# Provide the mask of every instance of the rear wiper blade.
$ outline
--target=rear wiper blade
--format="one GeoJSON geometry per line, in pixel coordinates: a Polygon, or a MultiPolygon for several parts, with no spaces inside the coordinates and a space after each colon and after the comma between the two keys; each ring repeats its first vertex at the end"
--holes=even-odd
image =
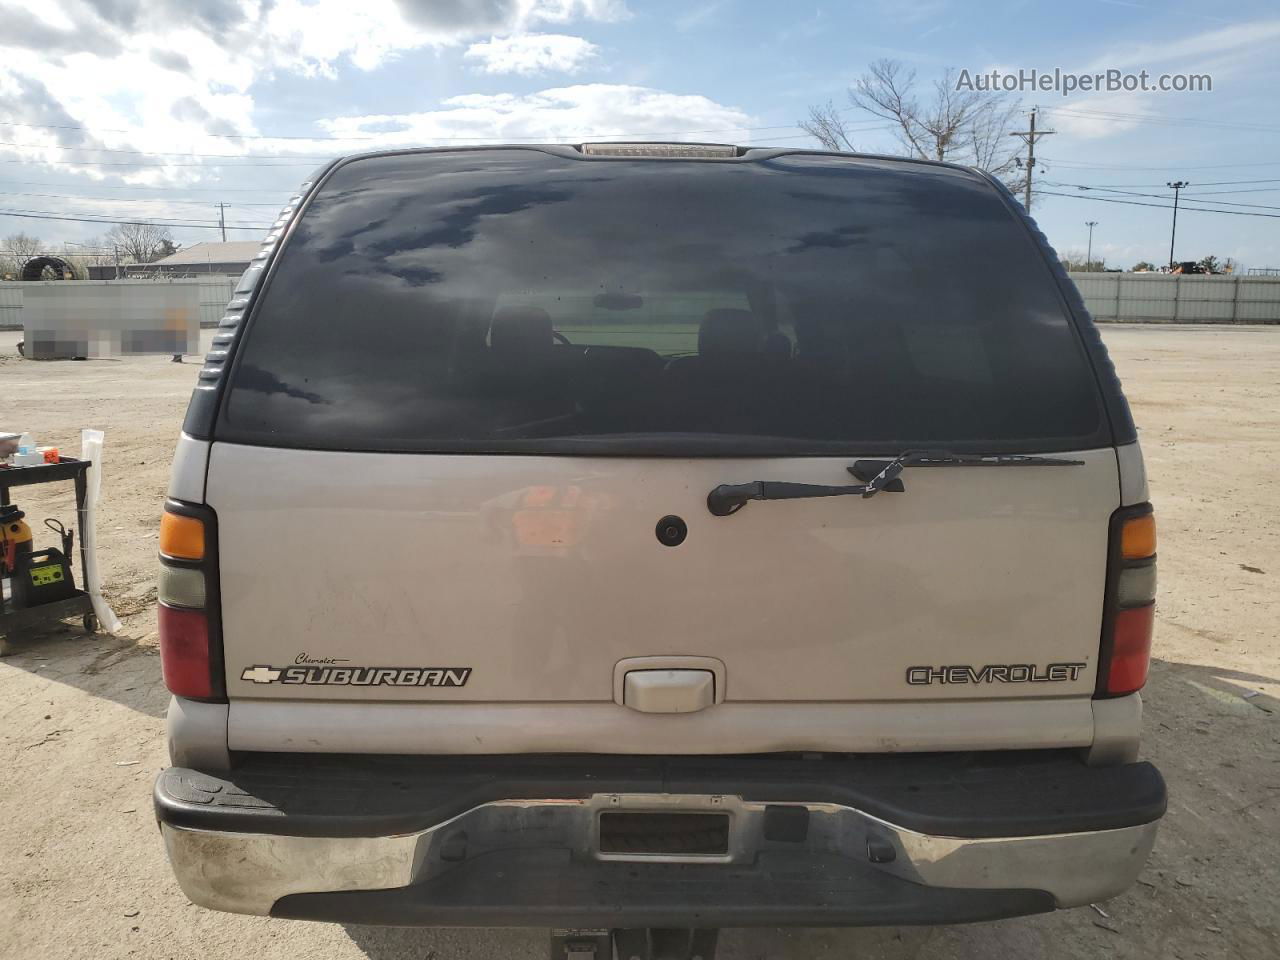
{"type": "Polygon", "coordinates": [[[1083,465],[1084,461],[1061,458],[1026,455],[968,455],[936,450],[907,450],[892,460],[858,460],[846,470],[865,483],[845,485],[825,485],[778,481],[755,481],[738,484],[720,484],[707,495],[708,510],[715,516],[727,516],[735,513],[751,500],[778,500],[846,496],[859,496],[865,500],[881,492],[902,492],[906,489],[899,475],[908,467],[943,467],[1066,466],[1083,465]]]}
{"type": "Polygon", "coordinates": [[[890,461],[870,459],[859,460],[846,469],[860,480],[873,482],[886,472],[895,478],[906,467],[947,467],[1068,466],[1085,465],[1083,460],[1031,455],[995,455],[957,454],[943,450],[909,450],[890,461]]]}

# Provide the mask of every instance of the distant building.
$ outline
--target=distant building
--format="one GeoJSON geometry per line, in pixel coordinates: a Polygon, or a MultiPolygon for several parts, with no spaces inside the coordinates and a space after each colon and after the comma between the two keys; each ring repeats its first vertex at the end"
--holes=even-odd
{"type": "MultiPolygon", "coordinates": [[[[262,245],[259,241],[234,241],[198,243],[160,260],[145,264],[132,263],[119,265],[118,275],[123,278],[142,278],[160,275],[171,277],[191,277],[213,275],[240,277],[262,245]]],[[[117,275],[117,267],[113,265],[89,267],[90,279],[114,279],[117,275]]]]}

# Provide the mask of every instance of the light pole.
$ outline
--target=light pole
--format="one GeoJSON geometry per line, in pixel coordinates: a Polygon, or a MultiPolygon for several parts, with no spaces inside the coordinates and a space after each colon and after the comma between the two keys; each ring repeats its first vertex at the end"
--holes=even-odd
{"type": "Polygon", "coordinates": [[[1174,247],[1176,236],[1176,226],[1179,196],[1180,190],[1185,188],[1190,185],[1188,181],[1174,181],[1167,182],[1167,186],[1173,189],[1175,194],[1172,218],[1171,239],[1169,259],[1169,267],[1171,273],[1174,268],[1174,247]]]}
{"type": "Polygon", "coordinates": [[[1088,242],[1088,250],[1086,258],[1086,270],[1092,271],[1092,259],[1091,254],[1093,229],[1097,225],[1098,221],[1086,221],[1086,225],[1089,229],[1088,242]]]}

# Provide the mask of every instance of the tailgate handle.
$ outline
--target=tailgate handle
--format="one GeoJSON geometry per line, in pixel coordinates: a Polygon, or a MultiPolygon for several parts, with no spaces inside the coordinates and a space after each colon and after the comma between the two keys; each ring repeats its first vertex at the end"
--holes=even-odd
{"type": "Polygon", "coordinates": [[[646,713],[693,713],[709,707],[715,702],[715,675],[711,670],[689,669],[650,669],[629,671],[624,675],[623,704],[632,709],[646,713]]]}

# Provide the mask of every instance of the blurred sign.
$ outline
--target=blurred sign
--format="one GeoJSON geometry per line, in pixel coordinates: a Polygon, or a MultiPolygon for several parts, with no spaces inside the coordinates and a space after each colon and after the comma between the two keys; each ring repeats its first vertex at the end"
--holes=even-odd
{"type": "Polygon", "coordinates": [[[72,281],[23,283],[24,354],[30,359],[59,359],[148,354],[172,355],[198,352],[200,301],[200,288],[197,282],[139,280],[135,281],[72,281]]]}

